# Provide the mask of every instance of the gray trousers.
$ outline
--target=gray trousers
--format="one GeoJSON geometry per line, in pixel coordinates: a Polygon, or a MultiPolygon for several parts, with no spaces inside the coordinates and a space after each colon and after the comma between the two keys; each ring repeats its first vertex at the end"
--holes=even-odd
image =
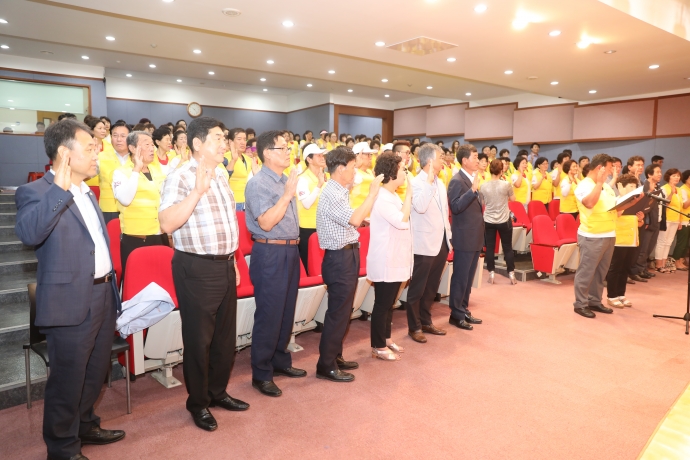
{"type": "Polygon", "coordinates": [[[575,301],[574,308],[584,308],[601,304],[605,279],[607,275],[611,261],[615,245],[615,237],[597,238],[589,238],[578,234],[578,243],[580,254],[580,261],[576,273],[574,281],[575,301]]]}

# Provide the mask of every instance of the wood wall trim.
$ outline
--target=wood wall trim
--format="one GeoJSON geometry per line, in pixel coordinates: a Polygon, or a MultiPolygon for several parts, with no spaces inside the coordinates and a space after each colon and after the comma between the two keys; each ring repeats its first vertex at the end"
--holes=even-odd
{"type": "Polygon", "coordinates": [[[66,74],[50,73],[48,72],[32,71],[2,67],[0,67],[0,71],[8,71],[25,73],[32,74],[37,74],[49,76],[65,77],[83,79],[87,80],[100,81],[104,81],[105,77],[101,78],[80,76],[66,74]]]}
{"type": "Polygon", "coordinates": [[[426,133],[417,133],[413,134],[402,134],[394,136],[395,139],[399,139],[409,137],[413,138],[418,137],[426,137],[426,133]]]}
{"type": "MultiPolygon", "coordinates": [[[[600,142],[615,141],[636,140],[653,139],[657,136],[636,136],[634,137],[626,137],[610,138],[580,139],[574,139],[568,142],[572,143],[579,142],[600,142]]],[[[670,137],[676,137],[675,136],[670,137]]]]}
{"type": "Polygon", "coordinates": [[[445,137],[460,136],[464,136],[465,133],[463,132],[464,133],[460,133],[440,134],[435,134],[430,136],[426,134],[424,134],[425,137],[432,138],[445,137]]]}
{"type": "Polygon", "coordinates": [[[577,104],[576,108],[584,108],[592,106],[608,105],[613,104],[621,104],[626,103],[639,102],[652,101],[658,99],[658,97],[650,97],[648,98],[641,98],[624,100],[612,101],[602,102],[598,103],[584,104],[577,104]]]}
{"type": "Polygon", "coordinates": [[[88,94],[88,115],[93,115],[92,111],[92,107],[91,86],[84,84],[70,83],[47,81],[14,77],[10,77],[0,76],[0,80],[17,81],[45,84],[55,85],[62,86],[70,86],[74,87],[85,88],[88,94]]]}
{"type": "Polygon", "coordinates": [[[507,137],[493,137],[483,138],[485,137],[479,138],[466,138],[463,140],[468,141],[480,141],[499,140],[504,140],[513,139],[512,135],[507,137]]]}
{"type": "Polygon", "coordinates": [[[519,102],[510,102],[512,103],[507,103],[488,105],[473,107],[469,107],[465,109],[467,110],[473,110],[487,108],[505,106],[514,105],[517,109],[518,103],[519,102]]]}
{"type": "Polygon", "coordinates": [[[334,132],[339,133],[339,115],[342,114],[346,115],[363,116],[382,119],[382,143],[390,142],[393,138],[393,131],[394,111],[390,110],[378,109],[334,104],[334,132]]]}
{"type": "Polygon", "coordinates": [[[431,109],[439,108],[442,107],[455,106],[464,105],[469,106],[469,102],[464,102],[460,103],[455,103],[439,105],[431,106],[427,106],[431,109]]]}
{"type": "Polygon", "coordinates": [[[690,96],[690,92],[688,93],[682,93],[673,95],[661,96],[656,97],[656,99],[664,99],[681,97],[685,97],[690,96]]]}
{"type": "MultiPolygon", "coordinates": [[[[218,106],[203,104],[201,104],[203,109],[203,107],[223,109],[242,110],[257,112],[277,113],[282,114],[291,113],[289,112],[273,111],[269,110],[253,109],[242,108],[222,106],[218,106]]],[[[132,99],[127,98],[107,97],[106,100],[110,99],[115,100],[119,100],[135,102],[157,103],[162,104],[181,105],[186,107],[188,104],[184,103],[157,101],[150,100],[132,99]]]]}
{"type": "Polygon", "coordinates": [[[44,135],[45,134],[25,133],[10,133],[0,132],[0,135],[17,136],[26,136],[43,137],[44,135]]]}
{"type": "Polygon", "coordinates": [[[432,106],[430,105],[422,105],[418,106],[408,107],[396,109],[393,111],[398,111],[415,109],[424,108],[429,108],[432,106]]]}
{"type": "Polygon", "coordinates": [[[521,107],[519,107],[514,110],[519,111],[537,109],[555,107],[562,107],[572,105],[572,106],[576,106],[579,104],[576,102],[574,103],[568,103],[558,104],[546,105],[527,107],[519,108],[521,107]]]}
{"type": "Polygon", "coordinates": [[[686,137],[690,136],[690,132],[686,133],[681,133],[666,135],[656,135],[655,138],[667,138],[682,137],[686,137]]]}
{"type": "Polygon", "coordinates": [[[658,98],[654,100],[653,125],[652,123],[652,136],[656,138],[657,128],[658,108],[659,102],[658,98]]]}

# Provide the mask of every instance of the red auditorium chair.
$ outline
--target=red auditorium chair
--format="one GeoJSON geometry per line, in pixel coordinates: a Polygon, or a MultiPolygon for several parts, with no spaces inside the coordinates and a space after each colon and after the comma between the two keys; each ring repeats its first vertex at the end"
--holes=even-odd
{"type": "Polygon", "coordinates": [[[135,249],[128,258],[128,269],[123,287],[123,301],[130,300],[153,281],[169,293],[175,305],[176,309],[159,322],[149,328],[131,335],[126,339],[130,346],[130,361],[132,365],[132,374],[136,376],[154,370],[152,377],[168,389],[182,384],[172,376],[172,367],[183,362],[183,346],[181,330],[181,322],[177,297],[172,275],[172,259],[174,252],[172,248],[165,246],[152,246],[135,249]]]}
{"type": "Polygon", "coordinates": [[[560,214],[560,200],[553,200],[549,203],[548,212],[548,213],[552,220],[555,221],[556,219],[560,214]]]}
{"type": "Polygon", "coordinates": [[[576,221],[571,214],[559,214],[555,220],[555,225],[559,240],[569,240],[569,242],[577,243],[577,232],[579,226],[576,221]]]}
{"type": "Polygon", "coordinates": [[[556,275],[564,272],[564,268],[577,248],[577,244],[570,239],[560,239],[555,228],[553,222],[548,215],[537,215],[532,222],[533,241],[531,248],[533,265],[539,276],[543,273],[549,276],[545,278],[541,280],[555,284],[562,284],[556,280],[556,275]]]}
{"type": "Polygon", "coordinates": [[[516,201],[514,202],[509,202],[509,208],[517,220],[513,224],[513,249],[519,252],[525,253],[529,251],[529,245],[532,240],[531,230],[532,226],[531,222],[522,204],[516,201]]]}
{"type": "Polygon", "coordinates": [[[322,262],[325,254],[325,250],[321,249],[319,245],[318,237],[318,233],[313,233],[310,237],[308,243],[308,262],[307,271],[309,276],[322,276],[322,262]]]}
{"type": "Polygon", "coordinates": [[[516,216],[517,222],[512,223],[514,227],[519,226],[523,226],[526,230],[528,234],[532,227],[531,220],[526,212],[522,203],[516,201],[508,202],[510,211],[516,216]]]}
{"type": "Polygon", "coordinates": [[[250,260],[249,260],[253,245],[253,241],[251,237],[251,233],[247,229],[244,211],[236,211],[237,218],[239,231],[239,247],[247,262],[250,263],[250,260]]]}
{"type": "Polygon", "coordinates": [[[544,215],[550,218],[553,224],[553,219],[551,219],[547,211],[545,206],[543,202],[537,201],[531,201],[528,203],[528,207],[527,211],[529,218],[534,226],[534,220],[536,216],[544,215]]]}
{"type": "Polygon", "coordinates": [[[121,252],[120,248],[121,244],[121,229],[120,220],[116,218],[107,223],[107,231],[110,241],[110,246],[109,248],[113,266],[113,269],[116,274],[116,279],[118,282],[118,286],[121,286],[123,281],[121,275],[122,275],[121,252]]]}
{"type": "Polygon", "coordinates": [[[100,194],[100,187],[98,186],[89,186],[90,190],[91,190],[95,197],[97,202],[99,202],[100,194]]]}
{"type": "Polygon", "coordinates": [[[240,284],[237,288],[237,308],[236,331],[237,336],[236,341],[236,349],[239,350],[250,345],[254,319],[254,315],[256,308],[256,304],[254,296],[254,288],[249,275],[249,269],[244,257],[243,250],[239,249],[235,252],[235,256],[240,277],[240,284]]]}
{"type": "Polygon", "coordinates": [[[314,318],[325,295],[326,289],[321,275],[309,276],[300,259],[300,276],[298,294],[296,304],[294,321],[292,334],[288,348],[291,352],[296,352],[304,349],[294,341],[297,334],[310,330],[315,329],[317,325],[314,318]]]}

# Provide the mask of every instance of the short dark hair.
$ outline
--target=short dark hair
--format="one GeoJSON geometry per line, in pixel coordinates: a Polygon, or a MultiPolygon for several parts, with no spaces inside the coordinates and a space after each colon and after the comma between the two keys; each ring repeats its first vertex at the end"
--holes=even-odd
{"type": "Polygon", "coordinates": [[[564,158],[568,157],[569,159],[572,158],[572,154],[564,151],[564,152],[558,154],[557,157],[557,161],[559,164],[563,163],[564,158]]]}
{"type": "Polygon", "coordinates": [[[540,144],[536,142],[534,142],[530,145],[530,149],[534,147],[535,145],[539,147],[540,147],[540,144]]]}
{"type": "Polygon", "coordinates": [[[60,121],[67,118],[75,119],[77,118],[76,115],[75,115],[71,113],[62,113],[62,114],[58,116],[58,121],[60,121]]]}
{"type": "Polygon", "coordinates": [[[109,117],[105,116],[100,116],[99,119],[106,121],[109,123],[111,123],[111,119],[110,121],[109,117]]]}
{"type": "Polygon", "coordinates": [[[580,164],[578,163],[577,163],[573,160],[568,160],[563,163],[562,170],[564,173],[568,174],[573,164],[580,164]]]}
{"type": "Polygon", "coordinates": [[[628,186],[626,185],[633,184],[637,185],[640,183],[639,182],[638,178],[631,174],[625,174],[621,176],[620,176],[617,181],[623,187],[628,186]]]}
{"type": "Polygon", "coordinates": [[[94,117],[90,117],[87,121],[86,118],[84,122],[91,130],[94,130],[96,126],[100,123],[102,123],[105,128],[105,124],[102,119],[94,117]]]}
{"type": "Polygon", "coordinates": [[[503,149],[501,149],[498,155],[500,156],[498,157],[502,157],[504,153],[508,153],[509,156],[510,154],[510,150],[505,148],[503,149]]]}
{"type": "Polygon", "coordinates": [[[381,183],[385,184],[392,180],[397,179],[397,175],[399,168],[399,163],[403,160],[396,153],[390,152],[392,153],[384,153],[378,156],[374,171],[374,175],[377,176],[383,173],[384,177],[381,183]]]}
{"type": "Polygon", "coordinates": [[[582,173],[583,177],[585,177],[589,174],[590,170],[590,168],[591,164],[586,164],[582,169],[582,173]]]}
{"type": "MultiPolygon", "coordinates": [[[[590,160],[588,156],[584,155],[580,157],[579,156],[578,163],[578,164],[582,162],[584,160],[588,160],[588,161],[590,160]]],[[[613,161],[613,156],[612,159],[613,161]]]]}
{"type": "Polygon", "coordinates": [[[529,154],[529,152],[528,151],[524,149],[520,149],[517,154],[516,157],[517,159],[517,156],[523,156],[527,157],[529,154]]]}
{"type": "Polygon", "coordinates": [[[496,145],[490,145],[490,150],[495,149],[497,152],[498,150],[498,149],[496,145]]]}
{"type": "Polygon", "coordinates": [[[617,162],[622,164],[622,160],[620,158],[616,157],[612,157],[613,163],[616,163],[617,162]]]}
{"type": "Polygon", "coordinates": [[[553,170],[555,166],[558,162],[558,161],[559,160],[555,159],[550,162],[550,169],[552,169],[553,170]]]}
{"type": "Polygon", "coordinates": [[[655,163],[661,160],[663,161],[664,159],[664,157],[659,155],[654,155],[653,157],[652,155],[651,162],[654,163],[655,163]]]}
{"type": "Polygon", "coordinates": [[[637,161],[642,161],[644,165],[645,159],[641,156],[632,156],[628,158],[627,163],[628,166],[633,166],[633,164],[637,161]]]}
{"type": "Polygon", "coordinates": [[[456,153],[456,158],[458,162],[462,165],[462,158],[468,159],[471,155],[472,152],[478,152],[475,146],[471,144],[462,144],[456,153]]]}
{"type": "Polygon", "coordinates": [[[490,151],[490,146],[485,145],[485,147],[484,145],[481,149],[482,153],[485,149],[489,149],[490,151]]]}
{"type": "Polygon", "coordinates": [[[110,131],[111,135],[115,128],[121,127],[125,127],[128,131],[128,133],[132,131],[130,125],[129,125],[123,120],[119,120],[112,124],[111,123],[110,131]]]}
{"type": "Polygon", "coordinates": [[[176,143],[180,135],[186,135],[186,131],[182,130],[177,130],[173,135],[172,141],[174,145],[176,143]]]}
{"type": "Polygon", "coordinates": [[[256,136],[256,133],[254,129],[252,128],[247,128],[245,131],[245,133],[248,137],[250,134],[256,136]]]}
{"type": "Polygon", "coordinates": [[[46,153],[50,160],[54,161],[56,159],[59,147],[64,146],[71,150],[76,139],[76,133],[81,130],[92,136],[94,135],[87,125],[75,119],[67,118],[49,125],[44,134],[44,144],[46,153]]]}
{"type": "Polygon", "coordinates": [[[564,153],[568,155],[572,158],[572,150],[570,149],[564,149],[563,152],[564,153]]]}
{"type": "Polygon", "coordinates": [[[548,162],[549,160],[545,157],[538,157],[535,163],[535,168],[538,168],[539,165],[545,162],[549,163],[548,162]]]}
{"type": "MultiPolygon", "coordinates": [[[[243,134],[247,135],[247,132],[242,128],[234,128],[229,131],[228,136],[229,140],[230,140],[234,141],[236,136],[240,133],[245,133],[243,134]]],[[[256,133],[254,133],[255,135],[256,137],[256,133]]]]}
{"type": "Polygon", "coordinates": [[[171,133],[167,126],[168,125],[163,125],[155,129],[151,135],[152,138],[156,147],[159,146],[155,143],[161,141],[163,137],[172,135],[171,134],[171,133]]]}
{"type": "Polygon", "coordinates": [[[686,170],[684,171],[683,172],[681,178],[682,183],[686,183],[690,177],[690,170],[686,170]]]}
{"type": "MultiPolygon", "coordinates": [[[[264,149],[273,149],[275,146],[277,137],[282,137],[281,132],[276,130],[262,132],[257,138],[257,154],[260,160],[264,163],[264,149]]],[[[244,130],[241,131],[244,132],[244,130]]]]}
{"type": "Polygon", "coordinates": [[[514,168],[517,170],[522,162],[523,161],[527,161],[527,159],[526,157],[522,155],[518,155],[514,161],[513,164],[514,168]]]}
{"type": "Polygon", "coordinates": [[[503,171],[503,161],[499,159],[495,159],[490,163],[489,168],[490,174],[495,175],[501,175],[503,171]]]}
{"type": "Polygon", "coordinates": [[[670,181],[670,177],[676,174],[681,175],[681,171],[675,168],[671,168],[667,170],[664,175],[664,181],[668,182],[670,181]]]}
{"type": "Polygon", "coordinates": [[[146,118],[142,118],[139,120],[139,124],[144,124],[151,123],[150,119],[146,118]]]}
{"type": "MultiPolygon", "coordinates": [[[[339,166],[347,167],[350,162],[356,161],[356,156],[350,148],[343,146],[339,146],[329,152],[326,156],[326,163],[329,174],[333,174],[339,166]]],[[[378,164],[378,158],[377,161],[378,164]]]]}
{"type": "Polygon", "coordinates": [[[182,119],[178,120],[175,124],[176,126],[180,124],[180,122],[184,122],[186,126],[187,123],[186,120],[182,119]]]}
{"type": "Polygon", "coordinates": [[[645,176],[648,178],[654,175],[654,170],[658,168],[661,169],[661,167],[657,164],[649,164],[645,169],[645,176]]]}
{"type": "Polygon", "coordinates": [[[487,160],[488,162],[488,155],[483,153],[479,153],[478,155],[478,159],[479,161],[483,160],[487,160]]]}
{"type": "Polygon", "coordinates": [[[606,166],[607,163],[613,163],[613,158],[609,155],[604,153],[600,153],[593,156],[593,157],[589,164],[590,170],[595,169],[600,166],[606,166]]]}
{"type": "Polygon", "coordinates": [[[221,122],[215,118],[209,117],[200,117],[193,120],[187,127],[187,143],[192,153],[195,151],[193,145],[193,141],[196,137],[202,142],[205,142],[210,130],[221,126],[221,122]]]}
{"type": "Polygon", "coordinates": [[[393,146],[392,151],[395,153],[399,153],[401,149],[401,147],[405,146],[410,147],[410,142],[406,140],[399,140],[401,141],[396,141],[393,146]]]}

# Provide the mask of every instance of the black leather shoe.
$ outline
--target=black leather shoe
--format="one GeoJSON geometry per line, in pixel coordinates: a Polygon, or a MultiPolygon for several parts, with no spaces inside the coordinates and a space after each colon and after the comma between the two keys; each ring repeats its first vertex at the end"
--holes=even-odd
{"type": "Polygon", "coordinates": [[[638,275],[638,276],[644,279],[651,279],[652,277],[650,273],[646,272],[643,272],[638,275]]]}
{"type": "Polygon", "coordinates": [[[282,392],[273,381],[264,381],[252,379],[252,386],[261,392],[262,394],[273,397],[278,397],[282,395],[282,392]]]}
{"type": "Polygon", "coordinates": [[[422,331],[429,334],[436,335],[446,335],[447,333],[446,331],[438,328],[435,325],[432,324],[428,325],[422,325],[422,331]]]}
{"type": "MultiPolygon", "coordinates": [[[[69,458],[69,460],[87,460],[89,459],[80,453],[69,458]]],[[[49,455],[47,457],[48,460],[58,460],[58,458],[57,457],[53,457],[49,455]]]]}
{"type": "Polygon", "coordinates": [[[228,395],[224,398],[219,400],[212,400],[208,407],[214,407],[218,406],[230,411],[246,411],[250,406],[249,404],[243,401],[233,398],[228,395]]]}
{"type": "Polygon", "coordinates": [[[351,361],[346,361],[342,356],[338,356],[336,359],[336,363],[339,369],[342,370],[350,370],[357,369],[359,366],[357,362],[351,361]]]}
{"type": "Polygon", "coordinates": [[[635,281],[633,281],[629,276],[626,281],[627,284],[631,284],[632,285],[636,284],[635,281]]]}
{"type": "Polygon", "coordinates": [[[595,318],[596,316],[589,308],[583,307],[585,308],[574,308],[575,313],[587,318],[595,318]]]}
{"type": "Polygon", "coordinates": [[[650,272],[647,270],[646,270],[643,272],[647,277],[652,278],[656,276],[656,274],[652,272],[650,272]]]}
{"type": "Polygon", "coordinates": [[[482,320],[472,316],[471,313],[469,313],[465,316],[465,320],[467,323],[474,324],[481,324],[482,322],[482,320]]]}
{"type": "Polygon", "coordinates": [[[99,426],[94,424],[90,430],[84,434],[79,435],[82,445],[90,444],[101,445],[117,442],[125,437],[125,432],[121,430],[104,430],[99,426]]]}
{"type": "Polygon", "coordinates": [[[473,326],[466,321],[464,320],[458,320],[452,317],[448,320],[450,324],[462,329],[467,330],[473,330],[473,326]]]}
{"type": "Polygon", "coordinates": [[[644,283],[648,282],[647,279],[645,279],[636,274],[630,277],[631,279],[637,282],[644,282],[644,283]]]}
{"type": "Polygon", "coordinates": [[[323,373],[317,370],[316,374],[316,378],[328,380],[335,382],[350,382],[354,381],[355,377],[353,374],[341,371],[340,369],[323,373]]]}
{"type": "Polygon", "coordinates": [[[613,313],[613,309],[605,306],[601,304],[594,306],[589,305],[589,309],[591,310],[607,314],[611,314],[613,313]]]}
{"type": "Polygon", "coordinates": [[[307,376],[307,372],[304,370],[292,367],[284,369],[274,369],[273,374],[275,376],[285,376],[293,378],[299,378],[307,376]]]}
{"type": "Polygon", "coordinates": [[[207,431],[211,432],[216,430],[218,426],[217,422],[213,416],[208,409],[203,409],[196,413],[191,413],[195,424],[200,428],[207,431]]]}

